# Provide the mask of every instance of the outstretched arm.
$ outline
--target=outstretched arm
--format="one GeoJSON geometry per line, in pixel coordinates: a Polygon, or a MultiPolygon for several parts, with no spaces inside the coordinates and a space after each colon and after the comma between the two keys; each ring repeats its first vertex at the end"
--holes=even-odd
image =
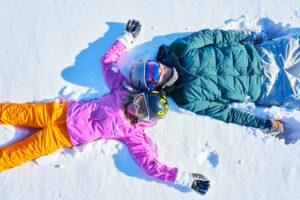
{"type": "Polygon", "coordinates": [[[178,169],[169,167],[162,163],[158,161],[151,139],[147,137],[144,133],[140,132],[135,132],[128,136],[123,139],[122,142],[126,144],[133,158],[136,162],[143,170],[145,173],[154,178],[167,182],[173,182],[175,181],[178,169]]]}
{"type": "Polygon", "coordinates": [[[191,103],[184,105],[180,105],[186,109],[192,111],[200,115],[205,115],[229,123],[233,123],[249,127],[260,128],[262,131],[271,136],[279,137],[285,132],[285,127],[281,120],[275,119],[266,119],[244,111],[238,109],[232,108],[227,105],[218,102],[204,101],[199,102],[191,103]]]}
{"type": "Polygon", "coordinates": [[[228,123],[233,123],[249,127],[259,128],[266,131],[272,128],[272,120],[267,119],[245,112],[244,112],[238,109],[232,108],[227,105],[217,102],[202,100],[204,101],[198,102],[190,103],[180,106],[186,109],[196,113],[200,115],[204,115],[209,116],[216,119],[221,120],[228,123]]]}
{"type": "Polygon", "coordinates": [[[120,69],[117,65],[117,62],[120,56],[122,55],[126,48],[124,44],[119,40],[116,40],[112,46],[108,49],[104,55],[101,60],[102,67],[102,71],[107,84],[109,88],[114,89],[115,89],[121,86],[125,78],[120,69]]]}
{"type": "Polygon", "coordinates": [[[111,89],[115,89],[122,86],[122,82],[123,82],[125,78],[117,64],[118,61],[120,57],[128,47],[132,44],[134,40],[138,35],[140,31],[141,27],[140,23],[136,20],[129,20],[127,23],[124,34],[114,42],[114,44],[109,48],[101,59],[102,68],[103,74],[107,84],[111,89]]]}
{"type": "Polygon", "coordinates": [[[143,170],[147,174],[152,177],[160,180],[166,182],[170,182],[184,186],[190,188],[203,195],[206,193],[210,186],[209,181],[206,177],[200,174],[191,173],[183,171],[178,171],[177,167],[173,168],[169,167],[162,163],[158,161],[157,157],[154,150],[153,144],[150,138],[147,137],[144,133],[140,132],[136,132],[131,135],[123,139],[123,141],[127,146],[131,154],[136,162],[143,170]]]}

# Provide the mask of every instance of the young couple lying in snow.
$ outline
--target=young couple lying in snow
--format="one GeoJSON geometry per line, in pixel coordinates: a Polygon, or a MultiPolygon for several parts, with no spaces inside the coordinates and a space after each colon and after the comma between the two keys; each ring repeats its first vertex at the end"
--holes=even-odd
{"type": "Polygon", "coordinates": [[[187,172],[174,167],[169,167],[158,161],[151,139],[146,136],[144,132],[147,127],[152,127],[160,119],[164,118],[168,110],[168,104],[165,93],[169,96],[181,107],[201,115],[206,115],[223,121],[262,129],[267,134],[274,136],[280,136],[284,131],[284,124],[279,119],[267,119],[230,107],[230,103],[237,102],[252,102],[258,105],[269,106],[273,105],[299,109],[300,105],[300,75],[300,49],[299,34],[284,37],[272,40],[268,39],[261,33],[252,33],[245,31],[202,30],[176,40],[169,46],[161,45],[155,60],[140,60],[133,64],[130,70],[129,80],[122,74],[117,64],[119,58],[132,43],[139,34],[142,25],[136,20],[129,20],[126,26],[124,34],[114,42],[101,59],[102,69],[105,80],[111,91],[101,98],[85,102],[59,102],[29,103],[20,104],[12,103],[0,103],[0,124],[6,124],[38,128],[39,131],[13,144],[0,148],[0,172],[51,153],[64,147],[71,147],[103,138],[119,140],[126,145],[137,164],[149,175],[162,181],[178,184],[191,188],[201,194],[205,194],[210,186],[207,178],[201,174],[187,172]]]}

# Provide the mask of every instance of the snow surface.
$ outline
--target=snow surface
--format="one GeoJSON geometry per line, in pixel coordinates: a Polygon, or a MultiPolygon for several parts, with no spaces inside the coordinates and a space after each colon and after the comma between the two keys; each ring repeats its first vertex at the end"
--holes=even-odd
{"type": "MultiPolygon", "coordinates": [[[[170,98],[171,110],[167,117],[147,132],[157,146],[160,160],[171,166],[176,166],[183,170],[202,173],[211,180],[211,187],[207,195],[203,196],[173,184],[164,184],[145,175],[134,162],[125,146],[115,141],[98,141],[72,149],[67,149],[0,173],[0,200],[31,199],[35,200],[84,199],[145,199],[186,199],[238,199],[267,199],[300,200],[300,111],[287,110],[275,107],[269,108],[257,108],[252,104],[233,105],[260,115],[283,119],[287,128],[284,138],[279,139],[266,136],[259,130],[221,122],[207,117],[201,116],[179,109],[170,98]]],[[[139,19],[143,26],[135,47],[128,51],[119,64],[124,67],[124,73],[128,73],[128,66],[136,59],[146,57],[153,58],[159,45],[168,44],[176,38],[201,29],[211,28],[264,30],[270,37],[278,37],[293,32],[300,31],[300,4],[298,0],[245,0],[237,1],[233,0],[217,1],[184,0],[144,1],[138,0],[116,1],[99,0],[75,1],[68,0],[60,1],[0,0],[0,15],[0,101],[20,102],[50,100],[59,97],[74,99],[89,99],[99,97],[108,91],[99,68],[98,60],[124,29],[124,23],[130,18],[139,19]]],[[[0,145],[5,146],[33,132],[32,129],[0,125],[0,145]]]]}

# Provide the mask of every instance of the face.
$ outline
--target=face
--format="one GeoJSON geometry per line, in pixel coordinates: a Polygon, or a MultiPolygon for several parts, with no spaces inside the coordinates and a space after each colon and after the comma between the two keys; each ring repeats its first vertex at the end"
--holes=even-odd
{"type": "Polygon", "coordinates": [[[127,108],[127,112],[128,114],[137,118],[138,118],[140,117],[136,114],[143,115],[143,111],[146,111],[147,109],[142,96],[138,96],[135,100],[135,104],[133,101],[127,108]]]}
{"type": "Polygon", "coordinates": [[[156,85],[157,89],[158,88],[165,84],[171,77],[172,75],[172,70],[169,66],[168,68],[167,66],[160,63],[160,69],[159,67],[160,77],[159,81],[156,85]]]}
{"type": "Polygon", "coordinates": [[[132,102],[127,108],[127,113],[131,116],[133,116],[137,118],[139,117],[136,115],[136,109],[134,103],[132,102]]]}

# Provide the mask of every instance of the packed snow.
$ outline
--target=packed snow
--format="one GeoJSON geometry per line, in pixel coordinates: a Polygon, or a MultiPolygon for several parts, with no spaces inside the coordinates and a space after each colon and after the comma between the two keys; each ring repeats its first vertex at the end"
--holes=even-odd
{"type": "MultiPolygon", "coordinates": [[[[64,149],[53,154],[0,173],[0,200],[31,199],[35,200],[78,199],[129,199],[173,199],[212,199],[216,200],[220,199],[250,199],[281,199],[296,200],[300,198],[300,112],[277,107],[263,108],[250,103],[231,105],[262,116],[282,119],[286,126],[286,132],[282,138],[274,138],[266,135],[260,130],[226,123],[180,109],[169,97],[171,107],[167,117],[159,122],[157,126],[146,131],[156,144],[160,160],[170,166],[175,166],[182,170],[204,174],[211,182],[211,188],[205,196],[173,184],[167,184],[153,179],[143,173],[141,169],[137,166],[124,145],[118,142],[100,140],[71,149],[64,149]]],[[[134,46],[121,58],[119,64],[126,75],[131,63],[140,58],[154,58],[159,46],[163,44],[169,44],[177,38],[198,30],[207,28],[242,29],[265,32],[269,37],[274,38],[300,31],[300,3],[296,0],[237,1],[231,0],[220,1],[216,0],[204,1],[189,0],[141,1],[137,0],[117,1],[94,0],[82,1],[56,1],[2,0],[0,8],[0,73],[0,102],[8,102],[49,101],[58,98],[78,100],[97,98],[108,92],[100,70],[99,59],[109,47],[122,33],[127,20],[133,18],[140,20],[142,24],[142,31],[134,46]]],[[[10,144],[36,131],[28,128],[0,125],[0,147],[10,144]]]]}

